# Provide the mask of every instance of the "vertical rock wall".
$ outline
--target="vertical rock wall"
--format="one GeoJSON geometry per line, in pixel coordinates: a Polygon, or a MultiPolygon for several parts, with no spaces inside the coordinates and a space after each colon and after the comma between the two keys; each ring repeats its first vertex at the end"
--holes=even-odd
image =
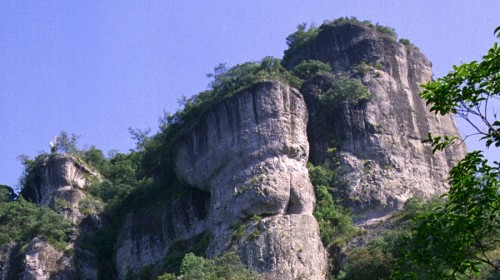
{"type": "Polygon", "coordinates": [[[74,223],[77,224],[86,216],[79,211],[79,204],[86,196],[83,191],[93,177],[96,180],[102,180],[101,175],[89,168],[79,160],[71,156],[59,154],[44,156],[38,159],[34,168],[27,176],[26,184],[21,193],[27,200],[40,205],[52,207],[74,223]],[[63,207],[56,209],[57,200],[65,202],[63,204],[68,207],[63,207]]]}
{"type": "Polygon", "coordinates": [[[371,27],[360,24],[345,23],[338,25],[324,25],[317,37],[291,57],[288,62],[290,68],[304,60],[314,59],[330,64],[334,70],[332,77],[317,77],[305,83],[301,90],[305,97],[311,115],[308,134],[311,147],[311,159],[316,165],[325,162],[328,148],[335,147],[338,151],[336,155],[340,162],[341,176],[340,180],[345,182],[344,191],[348,198],[348,206],[352,207],[359,224],[382,217],[401,207],[406,200],[414,196],[427,197],[441,194],[447,190],[446,178],[450,167],[465,154],[465,146],[457,146],[440,153],[432,154],[430,146],[422,142],[429,133],[437,135],[459,135],[452,116],[439,116],[429,112],[423,100],[419,97],[420,85],[432,79],[431,64],[415,46],[399,44],[394,38],[371,27]],[[368,89],[372,96],[371,100],[350,104],[345,102],[332,107],[327,110],[318,108],[318,89],[327,90],[339,75],[346,75],[360,80],[368,89]]]}
{"type": "Polygon", "coordinates": [[[236,249],[243,261],[253,269],[263,273],[270,279],[294,279],[298,277],[309,279],[324,279],[326,274],[326,255],[320,239],[317,223],[312,215],[315,200],[306,165],[309,148],[306,135],[307,111],[301,93],[279,82],[262,82],[225,100],[210,110],[189,130],[177,141],[174,150],[175,170],[179,178],[189,185],[210,192],[210,204],[206,227],[214,237],[208,249],[208,255],[213,256],[236,249]]]}
{"type": "Polygon", "coordinates": [[[207,193],[196,189],[191,189],[186,191],[180,198],[162,197],[162,199],[130,213],[126,217],[116,245],[116,266],[118,275],[120,279],[124,279],[129,272],[136,273],[142,268],[149,265],[154,265],[156,269],[161,269],[165,255],[169,253],[172,245],[175,241],[182,240],[189,240],[206,232],[207,200],[211,199],[207,193]]]}

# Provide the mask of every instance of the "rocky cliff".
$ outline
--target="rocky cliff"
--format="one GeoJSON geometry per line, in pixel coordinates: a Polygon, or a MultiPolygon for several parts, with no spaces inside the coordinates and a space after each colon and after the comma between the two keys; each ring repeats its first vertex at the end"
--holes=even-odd
{"type": "Polygon", "coordinates": [[[333,70],[333,75],[316,77],[306,82],[301,89],[307,102],[310,115],[308,135],[311,147],[311,161],[316,164],[323,164],[327,159],[326,149],[336,148],[342,176],[338,179],[344,182],[343,191],[347,197],[347,206],[353,209],[358,224],[382,217],[401,207],[407,199],[417,196],[425,198],[441,194],[447,190],[446,178],[452,164],[465,155],[465,146],[457,146],[442,153],[432,154],[430,147],[423,142],[430,133],[437,135],[459,135],[452,116],[439,116],[429,112],[424,101],[419,97],[420,85],[432,79],[431,63],[416,47],[410,44],[405,45],[397,42],[392,34],[387,34],[365,24],[344,23],[323,25],[318,35],[288,59],[289,69],[305,60],[317,60],[330,64],[333,70]],[[371,96],[370,100],[353,103],[344,102],[325,110],[320,110],[318,100],[319,94],[328,90],[339,76],[348,76],[360,80],[368,89],[371,96]]]}
{"type": "Polygon", "coordinates": [[[73,223],[78,224],[86,216],[80,212],[79,204],[86,196],[84,190],[89,184],[91,179],[102,180],[102,176],[88,167],[81,161],[74,157],[65,155],[48,155],[38,159],[35,167],[28,175],[25,186],[22,191],[23,197],[32,202],[44,206],[48,206],[58,211],[65,217],[72,220],[73,223]]]}
{"type": "Polygon", "coordinates": [[[312,214],[315,198],[306,167],[309,148],[306,135],[307,111],[303,98],[299,91],[279,82],[261,82],[223,101],[204,114],[197,123],[178,138],[173,149],[176,174],[188,188],[196,188],[206,193],[206,211],[192,209],[194,204],[172,204],[168,209],[156,208],[159,217],[165,217],[160,226],[141,232],[140,214],[134,214],[128,217],[118,245],[117,264],[120,275],[124,276],[129,269],[136,271],[136,267],[159,262],[175,240],[191,238],[203,232],[209,233],[212,238],[206,253],[210,257],[234,250],[249,267],[262,273],[269,279],[294,279],[301,276],[307,279],[323,279],[326,274],[326,254],[321,242],[317,224],[312,214]],[[186,212],[168,216],[175,209],[186,212]]]}
{"type": "Polygon", "coordinates": [[[326,256],[322,246],[316,222],[312,215],[315,200],[312,185],[309,180],[306,165],[309,147],[306,134],[307,110],[302,95],[298,91],[278,82],[263,82],[224,101],[208,113],[188,132],[177,143],[174,157],[176,174],[189,185],[208,191],[211,195],[208,229],[215,236],[207,251],[210,257],[228,251],[233,244],[246,264],[260,272],[268,274],[270,279],[293,279],[302,275],[307,278],[314,279],[323,278],[326,271],[326,256]],[[241,222],[245,232],[243,239],[235,240],[234,225],[241,222]],[[247,221],[253,216],[261,217],[260,224],[254,227],[247,221]],[[256,231],[256,235],[251,241],[246,233],[256,231]]]}
{"type": "MultiPolygon", "coordinates": [[[[443,154],[432,154],[429,146],[422,143],[429,133],[458,135],[453,119],[429,113],[424,102],[419,98],[420,84],[432,80],[431,64],[415,46],[398,43],[393,36],[366,24],[344,22],[322,25],[317,35],[286,56],[285,65],[290,70],[305,60],[318,60],[331,66],[332,71],[314,76],[305,81],[300,89],[295,89],[282,82],[263,80],[237,92],[208,108],[192,123],[177,134],[167,155],[173,166],[176,178],[170,187],[164,181],[159,186],[169,190],[156,193],[152,199],[130,207],[115,225],[117,234],[106,257],[114,259],[118,279],[137,278],[145,271],[152,277],[164,272],[167,262],[172,256],[186,252],[185,248],[197,247],[205,256],[212,257],[234,251],[248,267],[259,272],[267,279],[327,279],[328,257],[321,241],[318,224],[313,215],[315,204],[314,190],[308,175],[307,163],[335,166],[338,175],[339,191],[345,204],[352,209],[358,224],[365,225],[382,218],[400,208],[406,200],[414,196],[427,197],[445,192],[448,168],[466,152],[464,146],[457,146],[443,154]],[[332,90],[342,76],[361,82],[369,91],[369,98],[339,102],[325,107],[320,101],[322,95],[332,90]]],[[[27,177],[27,183],[22,193],[30,201],[50,207],[72,221],[74,226],[69,248],[75,250],[74,256],[57,249],[39,238],[33,239],[24,251],[15,243],[0,248],[0,265],[5,279],[97,279],[99,275],[94,252],[79,247],[77,238],[83,234],[91,236],[101,224],[100,218],[81,211],[80,205],[88,196],[85,191],[90,179],[100,181],[102,177],[73,156],[51,155],[41,157],[27,177]]]]}
{"type": "Polygon", "coordinates": [[[89,180],[102,180],[100,174],[92,170],[79,160],[71,156],[54,154],[39,157],[26,179],[26,184],[21,193],[24,198],[40,205],[50,207],[66,218],[70,220],[73,226],[72,232],[67,247],[63,250],[56,248],[41,238],[36,237],[22,250],[18,244],[10,244],[1,248],[0,259],[0,265],[2,269],[2,279],[89,279],[97,279],[97,266],[92,252],[79,247],[76,241],[80,233],[86,231],[79,226],[83,224],[93,224],[91,231],[96,229],[96,223],[91,221],[99,220],[81,212],[80,204],[86,197],[84,190],[89,184],[89,180]],[[69,254],[72,250],[75,254],[69,254]]]}
{"type": "Polygon", "coordinates": [[[161,198],[157,201],[130,213],[126,217],[116,244],[116,263],[117,273],[120,279],[124,279],[127,275],[136,273],[146,266],[154,266],[154,274],[161,270],[165,257],[175,249],[174,245],[178,240],[188,243],[198,241],[207,231],[206,221],[208,204],[210,197],[208,193],[189,188],[181,195],[177,197],[166,196],[161,198]]]}

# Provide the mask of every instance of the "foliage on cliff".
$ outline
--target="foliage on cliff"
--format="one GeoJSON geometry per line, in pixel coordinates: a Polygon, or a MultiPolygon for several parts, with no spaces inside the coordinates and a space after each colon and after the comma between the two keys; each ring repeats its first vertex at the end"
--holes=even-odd
{"type": "Polygon", "coordinates": [[[331,72],[332,70],[330,65],[317,60],[308,60],[302,62],[296,66],[292,69],[292,73],[299,78],[303,80],[306,80],[312,78],[317,75],[327,74],[331,72]]]}
{"type": "Polygon", "coordinates": [[[0,203],[12,201],[16,198],[16,195],[12,188],[8,186],[4,185],[0,185],[0,203]]]}
{"type": "Polygon", "coordinates": [[[321,239],[329,254],[330,275],[338,276],[340,271],[340,264],[339,253],[346,244],[350,240],[357,235],[361,231],[354,224],[349,210],[343,207],[344,201],[344,195],[342,191],[342,183],[339,179],[337,174],[339,170],[337,161],[333,158],[334,165],[330,162],[326,163],[322,166],[314,166],[308,163],[309,176],[314,187],[316,201],[316,205],[313,214],[317,221],[319,226],[321,239]]]}
{"type": "Polygon", "coordinates": [[[317,37],[321,30],[328,26],[338,26],[346,24],[353,24],[365,26],[375,29],[378,32],[395,40],[397,39],[397,34],[393,28],[382,25],[378,23],[374,24],[370,21],[366,20],[359,20],[355,17],[342,17],[329,21],[325,21],[320,27],[316,27],[312,24],[308,26],[306,23],[302,23],[297,26],[297,30],[286,38],[286,42],[288,49],[284,51],[283,62],[284,65],[288,65],[287,63],[290,58],[306,46],[317,37]]]}
{"type": "MultiPolygon", "coordinates": [[[[374,237],[362,246],[358,246],[347,251],[345,261],[341,266],[341,270],[337,278],[342,280],[371,279],[389,279],[398,259],[404,256],[404,241],[410,234],[410,230],[413,225],[413,220],[416,216],[427,213],[433,208],[442,205],[443,201],[437,198],[426,201],[419,198],[412,198],[406,202],[402,210],[397,212],[388,220],[384,222],[389,228],[374,237]]],[[[427,279],[424,273],[420,273],[421,279],[427,279]]],[[[367,238],[362,236],[360,238],[367,238]]]]}
{"type": "Polygon", "coordinates": [[[340,76],[335,81],[329,90],[323,93],[319,96],[319,100],[320,106],[324,107],[329,108],[333,107],[343,102],[354,104],[362,100],[368,100],[372,97],[368,90],[359,80],[345,76],[340,76]]]}
{"type": "Polygon", "coordinates": [[[12,242],[19,242],[23,245],[28,244],[34,237],[38,236],[60,249],[64,250],[68,240],[71,227],[71,223],[52,210],[47,207],[42,207],[26,201],[21,197],[15,201],[9,202],[0,202],[0,246],[12,242]]]}
{"type": "Polygon", "coordinates": [[[228,69],[225,64],[221,64],[214,68],[214,73],[206,75],[213,79],[209,85],[210,89],[194,95],[189,98],[184,97],[178,102],[184,107],[173,114],[166,113],[160,120],[160,130],[156,135],[149,137],[143,137],[140,146],[144,152],[143,165],[144,169],[148,175],[163,176],[170,172],[170,151],[171,145],[178,135],[197,122],[204,113],[216,104],[240,91],[250,87],[259,81],[268,80],[275,80],[280,81],[295,87],[300,87],[301,80],[285,69],[281,64],[281,60],[273,57],[267,57],[257,62],[249,62],[236,65],[228,69]]]}
{"type": "Polygon", "coordinates": [[[211,259],[207,259],[197,256],[192,253],[187,253],[183,259],[180,271],[181,271],[181,275],[177,277],[173,274],[168,273],[158,277],[158,280],[173,280],[177,279],[194,280],[202,279],[211,280],[223,279],[230,280],[258,280],[263,278],[259,274],[246,268],[241,262],[238,256],[234,253],[230,253],[211,259]]]}
{"type": "Polygon", "coordinates": [[[306,45],[312,40],[319,34],[320,30],[313,25],[310,25],[308,29],[306,22],[297,26],[297,30],[286,38],[286,43],[289,48],[284,51],[284,62],[291,56],[306,45]]]}
{"type": "Polygon", "coordinates": [[[319,223],[321,236],[323,243],[326,247],[337,246],[341,246],[356,234],[357,228],[355,227],[347,209],[342,206],[342,195],[340,189],[341,187],[336,174],[336,171],[327,166],[314,166],[310,164],[308,166],[310,177],[314,187],[317,203],[313,214],[319,223]]]}

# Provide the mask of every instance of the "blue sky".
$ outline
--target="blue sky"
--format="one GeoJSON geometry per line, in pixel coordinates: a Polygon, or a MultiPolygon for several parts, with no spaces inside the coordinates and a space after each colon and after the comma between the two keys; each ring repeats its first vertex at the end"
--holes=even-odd
{"type": "MultiPolygon", "coordinates": [[[[496,40],[492,31],[500,24],[500,1],[385,1],[267,0],[237,1],[233,0],[215,1],[171,0],[163,1],[25,1],[1,0],[0,5],[0,134],[0,183],[15,187],[23,168],[16,156],[23,154],[34,156],[41,151],[49,151],[49,141],[62,130],[80,135],[80,147],[96,146],[106,152],[115,148],[125,153],[135,146],[127,128],[156,129],[158,117],[165,111],[174,112],[178,109],[177,101],[182,95],[189,96],[206,89],[209,79],[205,76],[223,61],[230,66],[239,63],[258,60],[266,56],[282,57],[286,45],[285,38],[302,22],[320,25],[323,21],[345,16],[355,16],[395,28],[401,38],[409,38],[433,63],[435,77],[443,76],[450,70],[452,65],[479,59],[496,40]]],[[[489,157],[499,160],[500,156],[490,150],[489,157]]],[[[475,148],[474,140],[468,146],[475,148]]]]}

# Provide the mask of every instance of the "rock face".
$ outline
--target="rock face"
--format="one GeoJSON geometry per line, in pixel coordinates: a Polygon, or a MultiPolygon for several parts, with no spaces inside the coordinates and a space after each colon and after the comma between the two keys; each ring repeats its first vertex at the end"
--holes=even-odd
{"type": "Polygon", "coordinates": [[[174,144],[173,153],[176,174],[183,182],[189,194],[168,204],[160,203],[128,215],[117,245],[117,266],[120,278],[124,278],[129,271],[136,272],[142,267],[153,264],[156,270],[175,240],[191,240],[203,233],[212,237],[206,253],[210,258],[235,249],[249,267],[262,273],[269,279],[325,279],[327,267],[326,254],[320,239],[318,225],[312,214],[315,200],[313,190],[306,167],[309,148],[306,135],[307,111],[302,95],[298,91],[278,82],[259,83],[225,100],[205,113],[196,124],[183,133],[174,144]],[[155,221],[149,220],[151,216],[157,217],[155,221]]]}
{"type": "Polygon", "coordinates": [[[18,279],[21,272],[22,266],[20,265],[22,261],[19,252],[21,248],[19,244],[14,243],[10,243],[0,247],[0,279],[3,280],[14,279],[18,279]]]}
{"type": "Polygon", "coordinates": [[[49,155],[39,158],[34,169],[28,174],[26,186],[22,191],[22,195],[28,200],[39,205],[48,206],[54,209],[73,221],[76,225],[86,216],[79,211],[79,204],[86,196],[83,190],[90,183],[89,179],[93,178],[97,180],[102,180],[101,175],[90,169],[74,157],[65,155],[49,155]]]}
{"type": "Polygon", "coordinates": [[[430,114],[418,95],[421,84],[431,79],[431,64],[415,47],[402,45],[389,36],[361,24],[345,24],[336,26],[324,26],[318,36],[289,58],[287,62],[289,69],[305,60],[314,59],[329,63],[334,70],[330,75],[317,76],[305,82],[300,92],[278,82],[263,82],[236,94],[210,109],[176,141],[173,151],[176,175],[190,189],[198,189],[205,197],[199,201],[206,208],[195,211],[189,201],[153,206],[129,215],[120,236],[117,254],[118,271],[122,278],[130,270],[136,273],[141,266],[160,263],[175,240],[187,240],[204,232],[211,235],[212,239],[206,253],[211,257],[234,250],[249,267],[262,273],[270,279],[324,279],[327,267],[325,252],[319,237],[317,224],[312,214],[315,199],[305,166],[310,151],[310,161],[316,164],[324,164],[331,160],[326,152],[327,148],[336,147],[343,191],[359,225],[366,225],[400,208],[407,199],[416,196],[427,197],[442,193],[447,190],[446,177],[450,166],[465,153],[465,148],[460,146],[441,154],[432,154],[429,146],[422,143],[429,133],[458,135],[453,119],[430,114]],[[344,102],[325,110],[319,104],[319,94],[330,89],[340,75],[360,80],[369,90],[372,99],[353,103],[344,102]],[[155,227],[144,225],[141,221],[152,215],[163,218],[155,227]],[[184,213],[173,215],[174,209],[185,209],[184,213]]]}
{"type": "Polygon", "coordinates": [[[206,229],[207,203],[210,197],[207,193],[196,190],[187,190],[186,194],[167,203],[171,198],[165,197],[160,201],[134,212],[128,214],[125,220],[124,225],[119,235],[116,247],[116,258],[117,272],[120,279],[124,279],[129,272],[137,273],[142,267],[149,265],[154,265],[161,266],[165,255],[169,253],[173,243],[178,240],[189,240],[204,233],[206,229]]]}
{"type": "Polygon", "coordinates": [[[7,279],[97,279],[97,266],[93,253],[78,246],[76,242],[80,232],[88,232],[86,228],[79,228],[80,224],[92,224],[94,231],[96,223],[97,217],[91,217],[80,212],[79,203],[87,197],[83,191],[88,185],[90,179],[101,180],[101,176],[72,156],[55,154],[39,157],[33,170],[28,174],[26,184],[21,193],[26,199],[42,206],[47,206],[57,211],[66,218],[70,219],[74,225],[72,234],[67,249],[74,249],[76,258],[54,247],[42,239],[35,237],[20,255],[16,245],[5,246],[0,250],[5,251],[4,256],[0,256],[2,266],[9,266],[7,279]]]}
{"type": "Polygon", "coordinates": [[[316,38],[289,59],[288,63],[290,68],[304,60],[314,59],[330,64],[334,70],[335,75],[346,75],[359,79],[368,89],[373,97],[368,101],[362,101],[356,104],[343,103],[331,108],[326,112],[318,109],[318,89],[328,90],[335,77],[317,77],[305,83],[301,90],[305,96],[311,116],[308,135],[311,147],[311,160],[318,165],[326,161],[326,149],[333,146],[338,150],[336,155],[339,161],[347,197],[359,224],[381,217],[401,207],[406,200],[414,196],[427,197],[440,194],[447,190],[446,179],[450,166],[465,155],[465,146],[458,146],[441,153],[432,154],[429,145],[422,143],[430,133],[437,135],[459,135],[452,116],[438,116],[429,112],[423,100],[419,97],[420,85],[432,79],[431,64],[415,46],[399,44],[391,37],[372,28],[358,24],[345,23],[340,25],[325,25],[316,38]]]}
{"type": "Polygon", "coordinates": [[[207,253],[211,257],[228,251],[235,245],[243,261],[252,268],[267,275],[273,279],[294,279],[301,275],[310,279],[324,279],[326,271],[326,255],[320,240],[317,224],[312,215],[315,200],[306,165],[309,149],[306,135],[307,109],[300,92],[278,82],[263,82],[235,95],[216,106],[203,116],[200,121],[177,141],[174,151],[175,170],[179,178],[189,185],[210,192],[210,205],[207,220],[207,227],[213,238],[207,253]],[[263,217],[257,228],[252,241],[247,235],[249,223],[248,219],[253,216],[263,217]],[[238,223],[245,228],[244,241],[240,240],[235,232],[235,227],[238,223]]]}
{"type": "Polygon", "coordinates": [[[319,231],[316,220],[312,215],[302,214],[291,214],[287,215],[277,215],[265,218],[255,225],[251,225],[246,234],[251,233],[247,239],[237,243],[239,253],[242,259],[246,261],[249,267],[259,271],[264,272],[268,279],[326,279],[326,268],[325,250],[318,235],[319,231]],[[248,239],[252,240],[252,234],[258,234],[253,241],[249,242],[248,239]]]}
{"type": "Polygon", "coordinates": [[[38,238],[34,238],[28,246],[23,254],[24,256],[23,265],[24,263],[24,269],[19,279],[28,280],[69,279],[76,279],[77,275],[72,258],[66,255],[46,242],[38,238]]]}

